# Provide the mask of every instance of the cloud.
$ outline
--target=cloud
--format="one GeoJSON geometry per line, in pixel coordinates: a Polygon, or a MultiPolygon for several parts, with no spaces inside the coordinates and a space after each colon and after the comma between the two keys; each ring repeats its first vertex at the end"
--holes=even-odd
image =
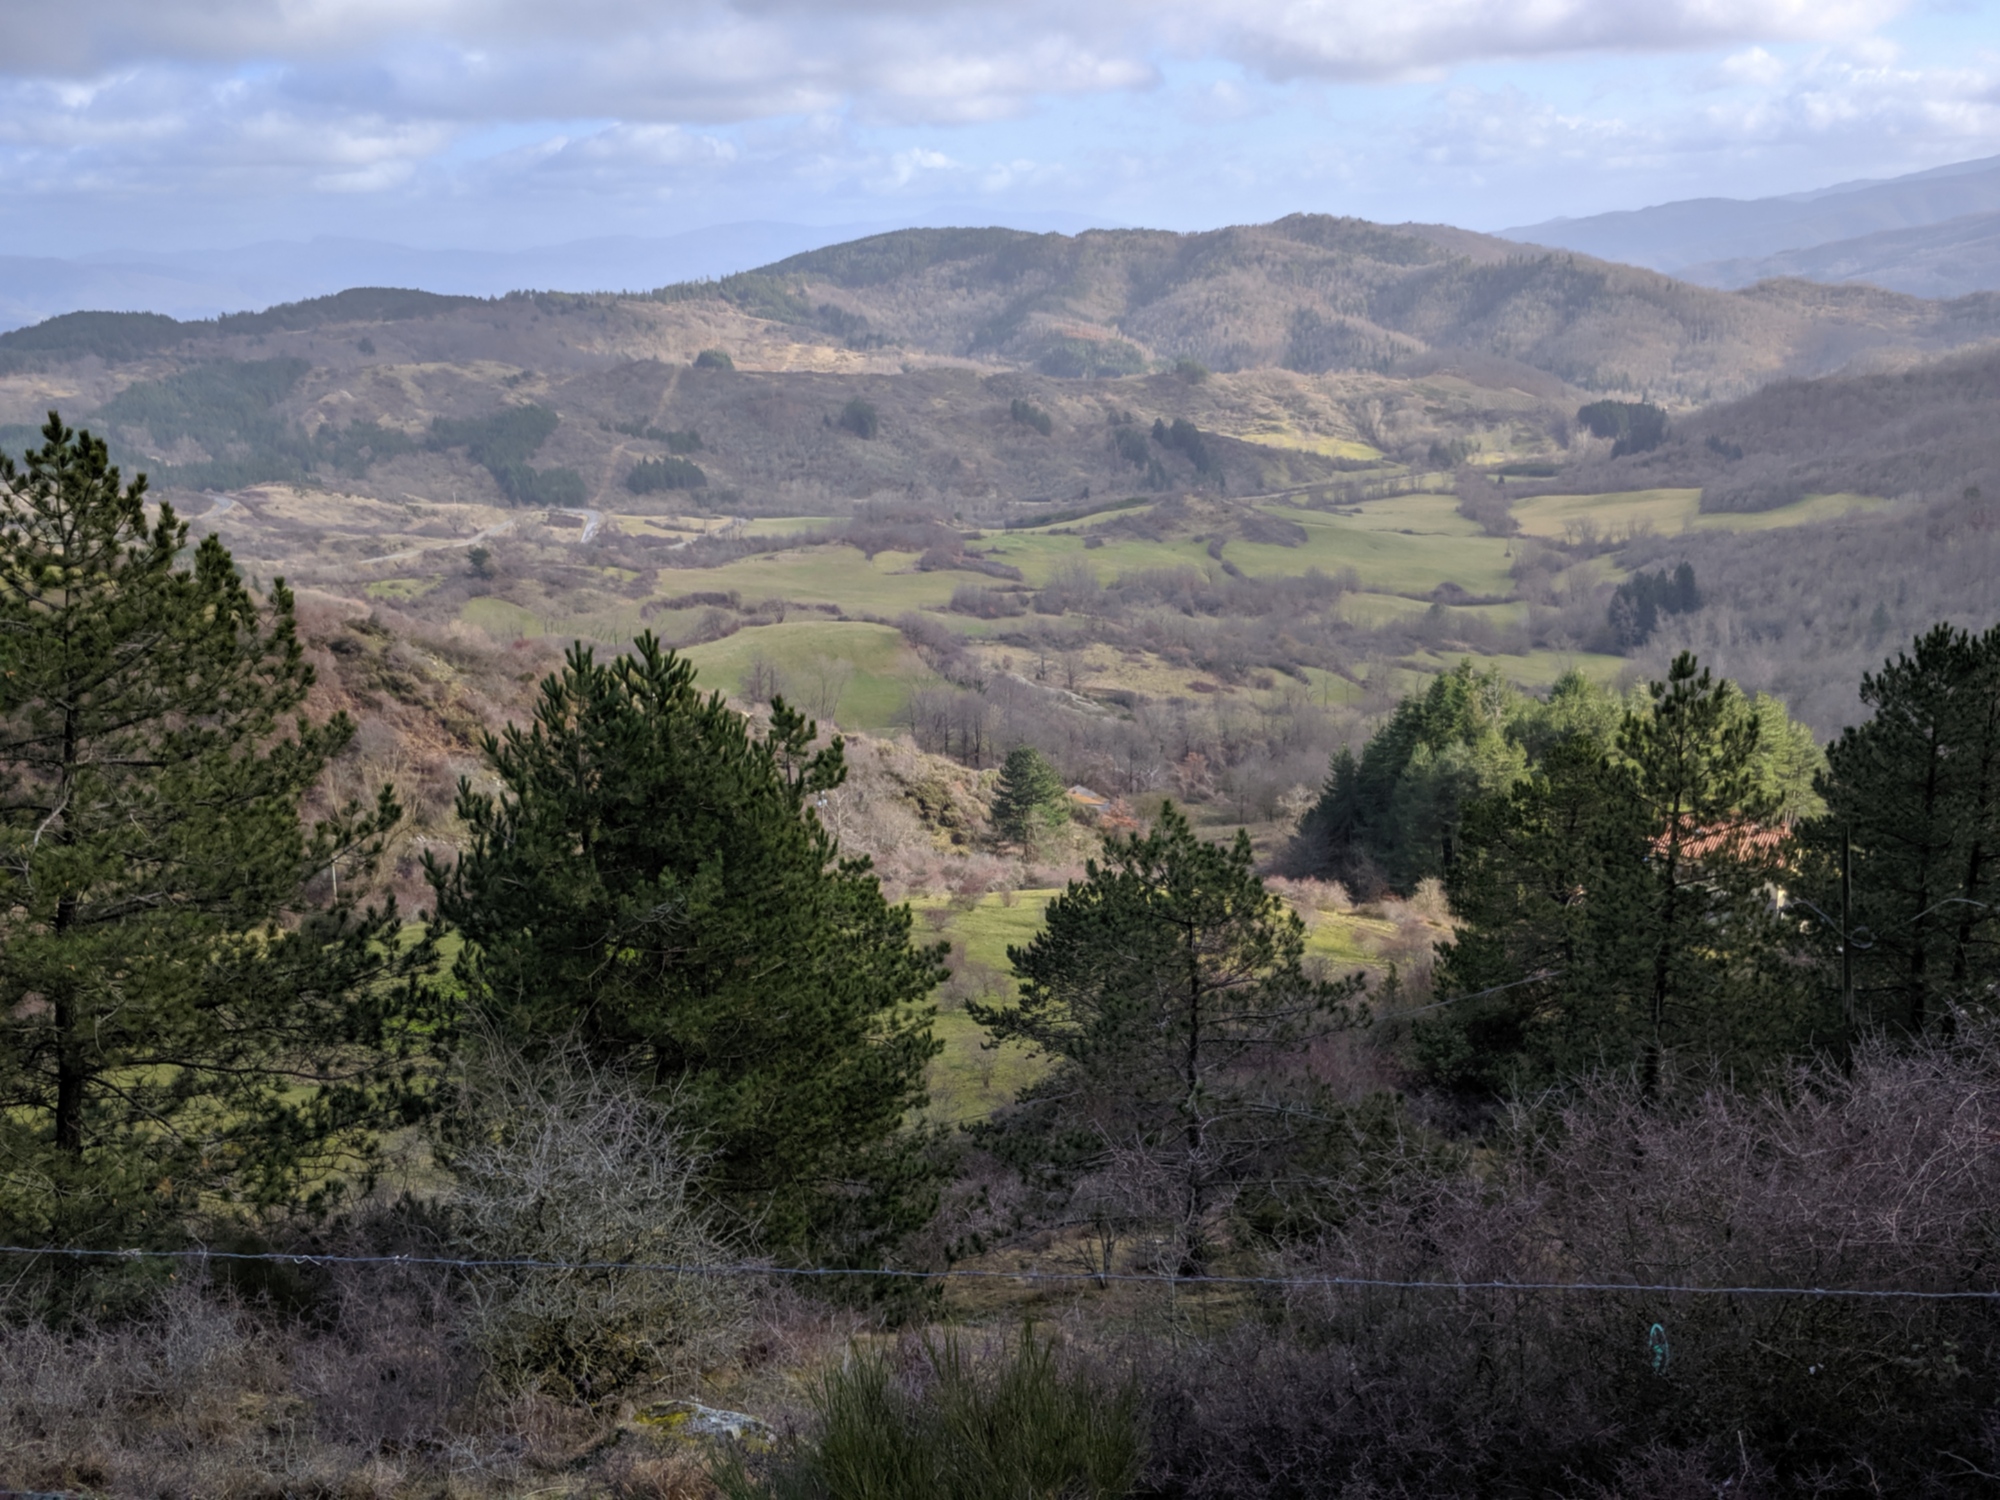
{"type": "Polygon", "coordinates": [[[1043,96],[1113,93],[1154,87],[1165,58],[1221,58],[1273,79],[1368,80],[1401,77],[1481,59],[1555,56],[1608,49],[1651,52],[1857,35],[1902,11],[1909,0],[1399,0],[1095,0],[1030,0],[1004,5],[952,0],[517,0],[70,0],[63,6],[15,6],[0,24],[0,69],[18,76],[81,79],[130,66],[276,64],[294,71],[307,92],[319,73],[368,87],[371,107],[446,118],[632,118],[704,123],[853,107],[883,118],[937,123],[1005,117],[1043,96]]]}
{"type": "MultiPolygon", "coordinates": [[[[530,201],[550,236],[647,225],[646,214],[671,201],[675,218],[874,216],[887,204],[1064,208],[1133,221],[1191,223],[1310,207],[1464,218],[1464,192],[1501,193],[1507,183],[1618,170],[1613,190],[1645,202],[1657,181],[1679,189],[1696,162],[1830,142],[1898,141],[1918,156],[1998,137],[1992,69],[1965,48],[1947,69],[1910,62],[1874,32],[1918,0],[1090,0],[184,0],[68,0],[64,7],[12,5],[0,17],[0,170],[18,193],[86,203],[226,204],[285,233],[313,199],[342,227],[369,209],[380,233],[438,235],[453,213],[493,226],[530,201]],[[1549,82],[1564,74],[1645,78],[1651,88],[1595,94],[1549,82]]],[[[1852,174],[1846,161],[1795,186],[1852,174]]]]}

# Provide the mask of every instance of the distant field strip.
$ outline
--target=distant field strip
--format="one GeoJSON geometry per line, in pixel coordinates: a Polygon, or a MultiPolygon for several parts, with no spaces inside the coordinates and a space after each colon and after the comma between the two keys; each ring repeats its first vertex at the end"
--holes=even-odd
{"type": "Polygon", "coordinates": [[[1586,522],[1602,537],[1618,537],[1635,527],[1650,527],[1654,532],[1670,535],[1684,530],[1761,531],[1825,521],[1853,512],[1885,509],[1891,502],[1881,498],[1847,493],[1809,496],[1790,505],[1763,512],[1703,514],[1699,512],[1700,489],[1659,489],[1596,495],[1544,495],[1522,500],[1511,511],[1524,534],[1558,539],[1586,522]]]}

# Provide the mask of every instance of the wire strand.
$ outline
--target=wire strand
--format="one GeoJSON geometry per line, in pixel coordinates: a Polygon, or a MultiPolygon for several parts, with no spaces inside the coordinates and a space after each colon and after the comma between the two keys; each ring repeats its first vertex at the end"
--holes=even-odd
{"type": "Polygon", "coordinates": [[[1027,1269],[1012,1271],[959,1268],[935,1270],[776,1266],[750,1263],[694,1264],[611,1261],[553,1261],[527,1257],[482,1259],[407,1255],[346,1255],[305,1252],[237,1252],[195,1248],[172,1250],[0,1246],[0,1255],[136,1260],[154,1259],[278,1263],[298,1266],[369,1265],[475,1270],[530,1270],[560,1272],[622,1272],[698,1276],[748,1276],[1052,1282],[1129,1283],[1171,1286],[1204,1285],[1249,1287],[1468,1292],[1525,1292],[1815,1298],[1865,1300],[1962,1301],[2000,1302],[2000,1288],[1935,1291],[1904,1288],[1846,1288],[1767,1286],[1714,1286],[1684,1283],[1462,1281],[1340,1276],[1265,1276],[1074,1271],[1027,1269]]]}

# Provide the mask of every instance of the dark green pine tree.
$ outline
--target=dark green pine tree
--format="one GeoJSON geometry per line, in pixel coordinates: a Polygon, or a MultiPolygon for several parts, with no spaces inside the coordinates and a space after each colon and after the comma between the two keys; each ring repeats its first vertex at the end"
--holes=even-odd
{"type": "Polygon", "coordinates": [[[991,810],[991,823],[1002,838],[1031,850],[1068,821],[1067,792],[1057,774],[1040,752],[1024,745],[1010,752],[1003,764],[991,810]]]}
{"type": "Polygon", "coordinates": [[[1628,917],[1640,904],[1652,837],[1630,768],[1614,764],[1594,737],[1579,733],[1549,747],[1532,774],[1504,794],[1475,802],[1465,816],[1462,855],[1444,879],[1458,928],[1439,952],[1434,988],[1452,1002],[1415,1023],[1415,1052],[1430,1076],[1457,1090],[1493,1096],[1535,1088],[1605,1060],[1634,1058],[1639,1037],[1632,979],[1644,951],[1628,917]]]}
{"type": "MultiPolygon", "coordinates": [[[[1979,636],[1939,624],[1862,682],[1861,700],[1874,710],[1866,724],[1848,728],[1828,750],[1829,769],[1821,784],[1828,810],[1809,830],[1811,898],[1838,928],[1841,841],[1851,840],[1851,921],[1861,935],[1853,955],[1860,1024],[1885,1024],[1915,1034],[1946,1021],[1953,1006],[1992,1006],[2000,983],[2000,627],[1979,636]]],[[[1819,944],[1831,971],[1837,964],[1837,929],[1819,944]]]]}
{"type": "Polygon", "coordinates": [[[366,1162],[375,1129],[403,1118],[416,1101],[423,1023],[409,979],[430,960],[429,942],[401,943],[394,908],[306,907],[305,884],[340,864],[348,893],[360,887],[399,811],[386,787],[375,808],[350,807],[307,831],[301,804],[353,730],[344,716],[316,725],[298,714],[311,684],[282,582],[262,604],[244,587],[220,541],[206,537],[181,568],[188,530],[164,504],[149,526],[142,478],[123,486],[100,441],[64,428],[52,413],[39,451],[0,463],[0,1161],[0,1232],[8,1241],[93,1243],[172,1238],[194,1217],[285,1207],[324,1196],[366,1162]]]}
{"type": "Polygon", "coordinates": [[[1272,1161],[1274,1147],[1288,1132],[1286,1097],[1306,1086],[1297,1069],[1305,1042],[1344,1023],[1361,978],[1328,984],[1303,972],[1304,925],[1257,877],[1246,835],[1227,846],[1202,841],[1177,809],[1167,803],[1151,833],[1106,840],[1103,859],[1048,906],[1045,929],[1027,946],[1008,949],[1022,992],[1014,1005],[967,1007],[996,1041],[1020,1041],[1055,1061],[1047,1077],[1025,1090],[1014,1112],[986,1134],[1000,1152],[1041,1182],[1058,1186],[1106,1169],[1163,1184],[1182,1271],[1202,1269],[1211,1212],[1256,1170],[1272,1161]]]}
{"type": "Polygon", "coordinates": [[[939,1049],[923,999],[942,978],[941,949],[913,945],[909,910],[887,905],[865,859],[842,860],[811,806],[846,775],[840,740],[814,752],[815,727],[778,700],[763,738],[720,698],[697,691],[693,666],[646,634],[628,657],[601,664],[582,646],[544,683],[531,725],[485,741],[498,795],[459,788],[469,845],[455,867],[430,866],[441,915],[467,939],[455,971],[469,1006],[506,1043],[532,1049],[573,1035],[603,1061],[630,1068],[661,1091],[678,1091],[714,1152],[713,1182],[779,1250],[864,1257],[927,1217],[935,1194],[923,1138],[904,1131],[904,1119],[924,1102],[926,1065],[939,1049]]]}

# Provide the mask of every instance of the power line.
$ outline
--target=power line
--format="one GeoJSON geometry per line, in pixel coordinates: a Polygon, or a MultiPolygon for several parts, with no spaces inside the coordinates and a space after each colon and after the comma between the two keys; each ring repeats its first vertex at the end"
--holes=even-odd
{"type": "Polygon", "coordinates": [[[1265,1276],[1074,1271],[1027,1269],[1012,1271],[953,1268],[939,1271],[829,1267],[788,1267],[749,1263],[693,1264],[616,1261],[554,1261],[528,1257],[482,1259],[405,1255],[346,1255],[305,1252],[231,1252],[197,1248],[170,1250],[0,1246],[0,1254],[26,1257],[47,1256],[96,1259],[255,1262],[300,1266],[369,1265],[474,1270],[531,1270],[561,1272],[625,1272],[693,1276],[771,1276],[795,1278],[874,1278],[878,1279],[1122,1283],[1174,1286],[1207,1285],[1244,1287],[1469,1292],[1527,1292],[1812,1298],[1858,1300],[1976,1301],[2000,1303],[2000,1289],[1931,1291],[1902,1288],[1881,1289],[1769,1286],[1716,1286],[1676,1283],[1473,1281],[1412,1280],[1377,1277],[1323,1276],[1265,1276]]]}

